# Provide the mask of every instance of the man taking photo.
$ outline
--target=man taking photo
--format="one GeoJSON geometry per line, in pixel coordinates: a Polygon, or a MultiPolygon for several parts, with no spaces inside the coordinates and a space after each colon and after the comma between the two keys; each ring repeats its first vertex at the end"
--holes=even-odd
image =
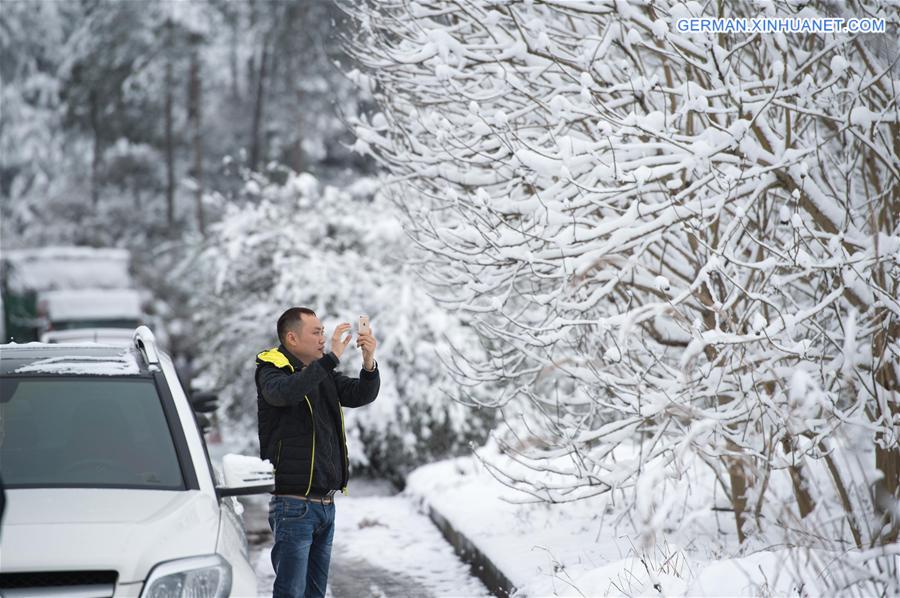
{"type": "Polygon", "coordinates": [[[280,346],[258,353],[255,379],[258,397],[258,426],[261,457],[270,461],[275,467],[275,491],[269,506],[269,522],[275,541],[271,556],[276,575],[272,597],[323,597],[326,589],[335,521],[334,493],[340,489],[346,494],[349,477],[349,461],[342,407],[360,407],[374,401],[379,391],[380,379],[374,354],[377,343],[369,329],[360,329],[356,346],[362,350],[363,366],[357,379],[334,372],[352,337],[350,323],[339,324],[331,338],[331,352],[325,353],[325,329],[313,310],[302,307],[293,307],[283,313],[276,324],[280,346]]]}

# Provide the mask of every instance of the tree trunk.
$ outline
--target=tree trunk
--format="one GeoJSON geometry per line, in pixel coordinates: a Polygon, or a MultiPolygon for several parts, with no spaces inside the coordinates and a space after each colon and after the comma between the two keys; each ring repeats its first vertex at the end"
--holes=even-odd
{"type": "Polygon", "coordinates": [[[900,537],[900,519],[896,514],[896,506],[900,498],[900,491],[898,491],[898,478],[900,478],[900,448],[881,446],[886,440],[879,432],[875,452],[875,465],[885,476],[875,484],[874,493],[875,512],[881,516],[882,532],[877,542],[883,545],[896,543],[900,537]]]}
{"type": "Polygon", "coordinates": [[[99,111],[97,93],[95,89],[92,89],[89,94],[90,112],[90,119],[93,138],[93,146],[90,187],[92,204],[95,208],[98,204],[99,192],[98,187],[99,183],[100,153],[99,111]]]}
{"type": "Polygon", "coordinates": [[[881,535],[875,539],[876,543],[884,545],[895,543],[900,539],[900,519],[897,515],[897,505],[900,500],[900,444],[898,440],[900,433],[895,425],[889,424],[900,419],[900,399],[897,394],[900,388],[895,372],[890,346],[900,335],[900,322],[888,315],[886,308],[878,308],[883,320],[890,323],[875,333],[873,357],[882,364],[875,376],[875,392],[882,396],[874,403],[877,407],[876,415],[882,423],[875,437],[875,466],[884,476],[874,484],[873,495],[875,511],[881,518],[881,535]],[[885,433],[892,428],[893,434],[885,433]]]}
{"type": "Polygon", "coordinates": [[[859,524],[854,513],[853,507],[846,487],[838,469],[828,451],[827,447],[823,446],[824,460],[837,490],[841,501],[850,530],[857,548],[863,549],[863,547],[859,524]]]}
{"type": "MultiPolygon", "coordinates": [[[[801,518],[805,518],[815,507],[815,502],[808,490],[803,470],[802,463],[794,463],[789,467],[789,471],[796,501],[800,512],[801,518]]],[[[782,440],[782,446],[785,453],[793,458],[796,454],[793,444],[790,437],[786,435],[782,440]]]]}
{"type": "Polygon", "coordinates": [[[267,76],[268,50],[268,44],[266,40],[263,40],[256,94],[252,123],[251,138],[250,165],[250,170],[256,170],[258,165],[261,154],[261,138],[260,129],[263,118],[263,107],[265,92],[265,87],[267,76]]]}
{"type": "Polygon", "coordinates": [[[304,167],[304,161],[302,141],[303,141],[303,116],[305,108],[303,98],[303,91],[298,89],[296,92],[297,103],[296,122],[295,129],[297,137],[291,145],[290,148],[289,163],[292,169],[297,172],[302,172],[304,167]]]}
{"type": "MultiPolygon", "coordinates": [[[[900,417],[900,381],[897,376],[896,353],[890,348],[900,340],[900,320],[884,307],[878,307],[876,321],[886,322],[873,336],[873,362],[880,365],[875,374],[875,390],[878,395],[876,415],[882,423],[881,430],[875,435],[875,464],[884,477],[876,483],[873,492],[875,511],[881,518],[882,534],[878,541],[885,545],[900,541],[900,518],[897,507],[900,502],[900,431],[896,423],[900,417]]],[[[872,215],[872,229],[885,232],[896,231],[900,221],[900,185],[894,185],[893,200],[886,199],[872,203],[876,211],[872,215]]],[[[887,265],[883,265],[874,272],[875,281],[892,296],[897,297],[900,292],[900,278],[891,274],[887,265]]],[[[894,156],[900,153],[900,126],[891,125],[890,130],[893,135],[894,156]]]]}
{"type": "Polygon", "coordinates": [[[189,95],[189,118],[191,123],[193,154],[193,161],[192,170],[195,183],[196,209],[198,228],[201,234],[205,236],[205,222],[203,206],[203,160],[201,99],[202,91],[199,58],[199,40],[192,40],[191,51],[189,95]]]}
{"type": "Polygon", "coordinates": [[[231,83],[231,94],[233,101],[240,102],[240,89],[238,81],[239,74],[238,63],[238,51],[237,51],[239,36],[239,29],[240,25],[238,21],[240,17],[239,12],[234,15],[231,25],[231,38],[229,48],[229,67],[231,83]]]}
{"type": "MultiPolygon", "coordinates": [[[[744,528],[748,507],[746,493],[750,485],[749,478],[746,472],[741,458],[730,456],[724,458],[729,474],[731,490],[731,501],[735,517],[735,521],[739,542],[743,543],[746,539],[746,534],[744,528]]],[[[740,453],[742,448],[730,440],[726,440],[726,446],[729,452],[740,453]]]]}
{"type": "MultiPolygon", "coordinates": [[[[252,53],[246,58],[246,71],[247,75],[246,84],[246,88],[249,94],[256,83],[257,76],[256,69],[256,56],[252,53]]],[[[256,4],[255,0],[248,0],[249,7],[247,31],[252,35],[259,37],[256,30],[257,22],[256,4]]]]}
{"type": "MultiPolygon", "coordinates": [[[[746,457],[739,456],[744,450],[729,438],[726,442],[726,448],[729,454],[720,458],[728,470],[730,487],[730,498],[734,512],[737,535],[740,543],[744,542],[746,538],[744,527],[748,511],[747,490],[752,484],[752,479],[748,473],[745,464],[746,457]]],[[[714,302],[707,285],[701,285],[696,294],[698,301],[708,307],[712,307],[714,302]]],[[[716,322],[711,310],[707,309],[702,315],[705,327],[710,330],[716,328],[716,322]]],[[[715,363],[718,356],[718,350],[712,345],[705,345],[704,353],[709,363],[715,363]]],[[[718,396],[717,400],[718,406],[727,406],[733,399],[727,396],[718,396]]],[[[695,239],[691,238],[689,242],[694,250],[699,252],[699,247],[695,239]]],[[[701,265],[697,264],[698,272],[701,265]]]]}
{"type": "Polygon", "coordinates": [[[166,203],[167,223],[170,230],[174,225],[174,205],[175,183],[174,160],[173,117],[173,68],[171,55],[172,33],[172,24],[169,20],[167,27],[168,48],[166,53],[165,76],[165,149],[167,183],[166,188],[166,203]]]}

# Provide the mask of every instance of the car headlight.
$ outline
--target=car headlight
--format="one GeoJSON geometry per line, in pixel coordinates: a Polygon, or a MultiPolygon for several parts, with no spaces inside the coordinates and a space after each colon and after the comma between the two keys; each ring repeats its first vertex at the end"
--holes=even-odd
{"type": "Polygon", "coordinates": [[[141,594],[142,598],[226,598],[230,593],[232,582],[231,566],[225,559],[218,555],[201,556],[165,562],[156,565],[151,572],[141,594]]]}

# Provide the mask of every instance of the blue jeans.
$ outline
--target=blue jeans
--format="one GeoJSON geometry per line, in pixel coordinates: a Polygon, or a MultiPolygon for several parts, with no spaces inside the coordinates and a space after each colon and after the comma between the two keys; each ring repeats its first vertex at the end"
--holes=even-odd
{"type": "Polygon", "coordinates": [[[271,559],[276,575],[273,591],[273,598],[323,598],[326,591],[334,530],[335,516],[335,504],[326,505],[285,496],[274,496],[270,499],[268,520],[275,540],[271,555],[271,559]]]}

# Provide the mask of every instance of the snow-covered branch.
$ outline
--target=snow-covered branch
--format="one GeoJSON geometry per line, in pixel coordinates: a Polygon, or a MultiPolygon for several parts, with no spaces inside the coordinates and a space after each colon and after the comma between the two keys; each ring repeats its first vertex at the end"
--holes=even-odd
{"type": "MultiPolygon", "coordinates": [[[[393,199],[405,215],[408,232],[425,256],[422,274],[446,306],[470,313],[489,353],[468,369],[477,378],[504,384],[504,411],[516,409],[505,446],[533,468],[554,476],[552,486],[531,478],[509,481],[549,500],[594,494],[617,448],[635,445],[640,456],[617,468],[617,486],[638,489],[646,471],[675,471],[680,453],[693,453],[711,469],[728,493],[740,539],[759,529],[765,501],[788,487],[799,529],[833,506],[857,526],[850,540],[862,548],[896,541],[900,530],[897,506],[900,493],[900,304],[900,194],[897,60],[860,35],[734,35],[678,32],[673,24],[681,17],[714,16],[714,5],[668,2],[562,3],[423,0],[345,6],[361,27],[353,49],[381,111],[356,122],[357,150],[369,152],[391,172],[393,199]],[[851,450],[859,459],[827,463],[829,451],[851,450]],[[848,496],[811,488],[821,476],[848,496]],[[560,453],[575,456],[563,470],[556,464],[560,453]]],[[[789,4],[728,2],[729,17],[826,17],[826,3],[789,4]]],[[[851,2],[847,13],[883,16],[896,34],[897,18],[882,2],[851,2]]]]}

